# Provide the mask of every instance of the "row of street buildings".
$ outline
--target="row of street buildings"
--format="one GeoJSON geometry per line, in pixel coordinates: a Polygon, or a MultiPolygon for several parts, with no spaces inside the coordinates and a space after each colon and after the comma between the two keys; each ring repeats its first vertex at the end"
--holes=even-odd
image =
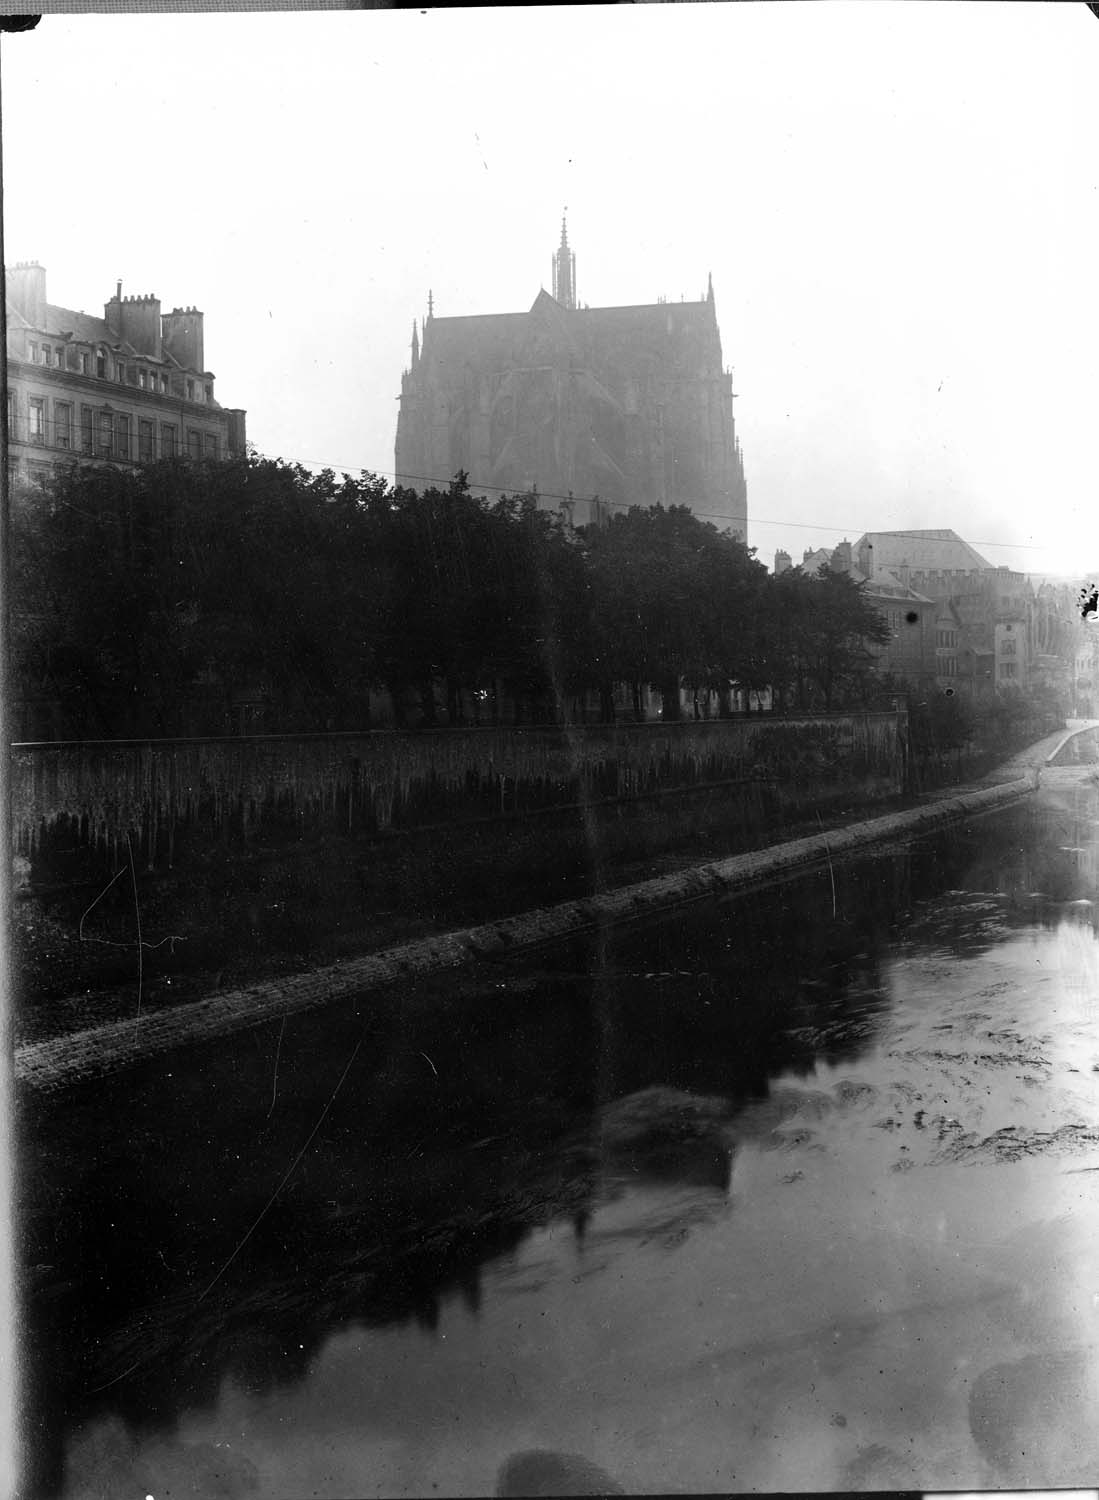
{"type": "MultiPolygon", "coordinates": [[[[806,550],[799,567],[811,577],[824,568],[852,577],[886,621],[891,635],[885,645],[873,647],[878,672],[903,680],[924,694],[937,691],[979,702],[999,693],[1051,691],[1072,712],[1089,717],[1098,701],[1093,658],[1099,650],[1099,631],[1082,624],[1078,587],[1063,582],[1033,578],[1004,566],[993,566],[951,529],[866,533],[853,543],[845,539],[831,549],[806,550]]],[[[791,556],[780,549],[773,564],[777,576],[794,566],[791,556]]]]}

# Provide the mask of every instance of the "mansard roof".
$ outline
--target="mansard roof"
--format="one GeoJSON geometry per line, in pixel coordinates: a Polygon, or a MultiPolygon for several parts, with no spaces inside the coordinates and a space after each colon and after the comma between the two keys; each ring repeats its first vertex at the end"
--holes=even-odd
{"type": "Polygon", "coordinates": [[[864,534],[853,547],[856,557],[868,545],[873,547],[873,572],[891,571],[907,563],[912,571],[969,571],[989,569],[993,566],[952,530],[946,528],[895,532],[876,532],[864,534]]]}

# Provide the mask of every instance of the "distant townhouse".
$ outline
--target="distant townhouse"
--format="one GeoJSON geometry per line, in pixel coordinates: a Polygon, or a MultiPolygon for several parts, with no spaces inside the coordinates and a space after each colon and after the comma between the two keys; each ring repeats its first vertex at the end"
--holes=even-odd
{"type": "MultiPolygon", "coordinates": [[[[887,641],[868,646],[878,672],[904,678],[921,691],[927,691],[942,676],[943,686],[952,685],[954,669],[941,659],[937,639],[949,626],[939,623],[940,610],[936,602],[910,585],[907,566],[902,564],[897,574],[883,568],[871,575],[856,562],[856,547],[846,539],[833,548],[807,549],[799,566],[808,576],[816,576],[822,567],[846,574],[863,587],[864,600],[878,611],[890,631],[887,641]]],[[[791,567],[790,555],[782,550],[776,552],[774,569],[777,576],[791,567]]],[[[941,654],[944,659],[952,654],[943,648],[941,654]]]]}
{"type": "Polygon", "coordinates": [[[100,318],[47,302],[45,269],[33,261],[7,269],[9,463],[14,479],[44,484],[57,469],[76,464],[130,466],[162,458],[223,459],[245,454],[245,410],[223,407],[215,397],[215,377],[204,365],[204,314],[193,306],[162,313],[159,299],[152,295],[123,296],[121,281],[100,318]]]}
{"type": "Polygon", "coordinates": [[[1074,716],[1092,718],[1099,716],[1099,624],[1079,624],[1075,632],[1072,684],[1072,704],[1074,716]]]}
{"type": "MultiPolygon", "coordinates": [[[[1076,653],[1078,612],[1073,588],[1041,581],[1038,587],[1023,573],[992,565],[951,529],[865,533],[854,545],[845,540],[833,549],[806,550],[800,567],[813,574],[823,565],[846,573],[864,586],[865,597],[879,609],[891,631],[890,641],[876,651],[879,670],[899,674],[924,690],[958,691],[975,700],[1014,690],[1052,689],[1069,702],[1075,682],[1093,680],[1091,670],[1076,653]]],[[[778,551],[775,558],[776,575],[792,565],[788,552],[778,551]]]]}
{"type": "Polygon", "coordinates": [[[939,615],[935,625],[936,683],[939,687],[956,686],[975,699],[997,692],[1032,687],[1039,671],[1034,640],[1035,591],[1024,574],[992,565],[951,529],[866,533],[854,546],[860,572],[877,583],[884,578],[900,582],[935,602],[939,615]]]}

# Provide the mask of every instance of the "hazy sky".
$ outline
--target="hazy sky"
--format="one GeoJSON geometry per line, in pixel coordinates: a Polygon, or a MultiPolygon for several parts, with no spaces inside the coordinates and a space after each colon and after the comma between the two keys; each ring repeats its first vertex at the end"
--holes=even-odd
{"type": "Polygon", "coordinates": [[[392,471],[397,401],[413,323],[433,289],[438,314],[524,310],[545,283],[566,203],[581,300],[594,306],[700,297],[711,271],[748,479],[749,540],[769,564],[778,545],[794,554],[867,530],[953,526],[996,564],[1071,575],[1099,564],[1096,415],[1099,409],[1099,21],[1083,4],[780,0],[776,3],[249,14],[45,16],[36,31],[2,40],[6,259],[38,259],[47,267],[49,300],[99,314],[115,286],[206,311],[206,358],[223,404],[247,408],[249,438],[261,452],[353,470],[392,471]]]}

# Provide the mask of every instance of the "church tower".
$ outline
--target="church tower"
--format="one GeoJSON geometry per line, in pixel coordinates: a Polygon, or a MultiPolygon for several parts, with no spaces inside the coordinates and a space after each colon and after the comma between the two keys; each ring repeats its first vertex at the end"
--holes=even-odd
{"type": "Polygon", "coordinates": [[[552,295],[559,304],[568,309],[576,309],[575,254],[568,247],[566,220],[563,215],[560,245],[552,259],[552,295]]]}

